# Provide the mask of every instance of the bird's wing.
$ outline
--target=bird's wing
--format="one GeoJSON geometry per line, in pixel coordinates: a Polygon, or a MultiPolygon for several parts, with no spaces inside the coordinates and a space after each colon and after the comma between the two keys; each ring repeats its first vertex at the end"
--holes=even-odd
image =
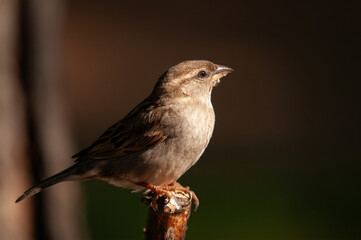
{"type": "Polygon", "coordinates": [[[74,155],[73,158],[79,158],[75,161],[81,161],[87,159],[95,159],[102,160],[124,156],[128,154],[149,149],[163,142],[166,138],[166,137],[160,126],[161,115],[158,111],[154,111],[155,105],[147,102],[142,102],[124,118],[109,128],[89,147],[74,155]]]}

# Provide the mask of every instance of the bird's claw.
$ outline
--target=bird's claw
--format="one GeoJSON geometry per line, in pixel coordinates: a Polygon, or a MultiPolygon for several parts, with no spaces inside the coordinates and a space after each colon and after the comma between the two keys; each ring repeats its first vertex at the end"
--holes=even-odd
{"type": "Polygon", "coordinates": [[[175,195],[179,194],[184,196],[184,193],[188,195],[190,200],[188,201],[192,201],[195,207],[195,211],[198,209],[199,205],[199,200],[195,193],[188,187],[189,186],[185,187],[181,186],[179,183],[175,182],[171,184],[163,187],[146,184],[141,183],[140,185],[152,191],[147,197],[147,202],[154,210],[159,209],[159,206],[165,206],[170,204],[167,204],[171,201],[172,197],[172,192],[176,193],[175,194],[175,195]]]}

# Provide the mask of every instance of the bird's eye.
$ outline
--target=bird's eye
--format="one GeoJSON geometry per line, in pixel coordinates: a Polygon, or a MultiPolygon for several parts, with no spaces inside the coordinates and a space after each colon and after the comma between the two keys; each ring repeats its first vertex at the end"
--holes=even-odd
{"type": "Polygon", "coordinates": [[[204,71],[200,71],[198,74],[199,77],[202,78],[206,77],[207,73],[204,71]]]}

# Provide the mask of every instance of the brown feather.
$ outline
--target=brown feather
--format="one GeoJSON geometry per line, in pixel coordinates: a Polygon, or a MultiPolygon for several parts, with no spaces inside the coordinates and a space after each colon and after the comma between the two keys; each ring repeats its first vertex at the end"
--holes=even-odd
{"type": "Polygon", "coordinates": [[[95,159],[102,160],[120,157],[136,152],[149,149],[159,144],[164,141],[166,137],[160,127],[160,120],[162,116],[151,114],[151,111],[157,106],[149,101],[145,101],[140,104],[121,120],[109,128],[89,147],[74,155],[73,158],[78,158],[75,162],[80,162],[86,159],[95,159]]]}

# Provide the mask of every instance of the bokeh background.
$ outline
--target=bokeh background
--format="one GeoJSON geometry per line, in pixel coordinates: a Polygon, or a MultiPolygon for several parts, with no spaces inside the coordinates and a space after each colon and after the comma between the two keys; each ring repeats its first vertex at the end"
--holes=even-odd
{"type": "MultiPolygon", "coordinates": [[[[87,146],[109,126],[121,118],[150,93],[157,78],[169,67],[187,59],[205,59],[236,69],[214,89],[212,100],[216,113],[216,127],[211,143],[198,163],[180,179],[181,184],[190,186],[200,199],[200,209],[190,217],[187,239],[240,239],[245,240],[268,239],[361,239],[360,114],[361,47],[360,4],[356,1],[193,1],[189,2],[153,1],[136,2],[103,0],[55,1],[56,3],[40,22],[47,22],[48,17],[57,16],[56,25],[60,30],[33,48],[31,54],[37,54],[36,49],[47,48],[47,42],[56,41],[57,90],[63,106],[61,117],[66,119],[73,154],[87,146]]],[[[143,239],[142,229],[145,225],[147,209],[140,201],[141,196],[100,181],[81,182],[80,190],[83,195],[76,199],[82,239],[143,239]]],[[[41,7],[47,1],[30,1],[27,5],[20,1],[20,25],[28,30],[20,30],[20,44],[28,54],[23,54],[21,60],[29,56],[28,41],[36,42],[30,33],[34,25],[26,21],[27,7],[41,7]]],[[[39,239],[50,237],[41,205],[47,200],[41,194],[28,201],[35,201],[31,219],[36,219],[35,230],[29,231],[39,239]]],[[[62,188],[71,188],[76,183],[63,183],[48,190],[43,194],[50,194],[62,188]]],[[[32,161],[30,170],[34,171],[49,160],[43,157],[42,163],[32,161]]],[[[31,71],[33,65],[22,63],[19,69],[31,71]]],[[[71,153],[65,160],[65,166],[72,164],[71,153]]],[[[45,177],[40,173],[36,173],[32,181],[45,177]]],[[[62,168],[55,168],[49,174],[56,172],[62,168]]],[[[28,181],[24,188],[31,186],[28,181]]],[[[30,91],[26,85],[24,91],[30,91]]],[[[36,81],[36,76],[29,80],[36,81]]]]}

